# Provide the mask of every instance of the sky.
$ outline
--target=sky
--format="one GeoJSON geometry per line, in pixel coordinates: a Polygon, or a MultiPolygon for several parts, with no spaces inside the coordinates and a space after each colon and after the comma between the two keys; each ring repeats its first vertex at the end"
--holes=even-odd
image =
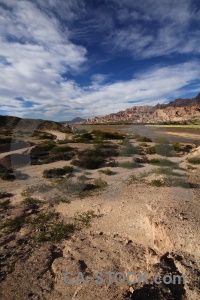
{"type": "Polygon", "coordinates": [[[188,98],[195,97],[200,91],[200,0],[194,0],[84,0],[0,0],[0,114],[31,118],[39,118],[60,121],[70,120],[76,117],[86,118],[105,115],[117,112],[136,105],[154,105],[158,103],[166,103],[177,98],[188,98]]]}

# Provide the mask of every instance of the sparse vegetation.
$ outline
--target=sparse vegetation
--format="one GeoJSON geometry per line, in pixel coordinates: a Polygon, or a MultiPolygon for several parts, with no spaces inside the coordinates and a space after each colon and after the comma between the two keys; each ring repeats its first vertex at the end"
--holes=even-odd
{"type": "Polygon", "coordinates": [[[157,158],[148,160],[149,165],[150,164],[163,166],[167,166],[171,167],[170,166],[175,168],[179,168],[177,163],[170,161],[172,160],[164,159],[155,159],[157,158]]]}
{"type": "Polygon", "coordinates": [[[103,170],[99,170],[99,172],[105,174],[105,175],[109,175],[109,176],[113,174],[113,172],[109,169],[105,169],[103,170]]]}
{"type": "Polygon", "coordinates": [[[53,203],[57,204],[62,203],[64,203],[69,204],[70,202],[70,200],[66,197],[58,197],[53,199],[53,203]]]}
{"type": "Polygon", "coordinates": [[[133,160],[134,161],[129,161],[121,162],[119,165],[120,167],[129,169],[141,167],[141,165],[137,163],[133,160]]]}
{"type": "Polygon", "coordinates": [[[125,139],[121,150],[120,153],[121,156],[126,156],[124,157],[130,156],[136,154],[138,154],[140,151],[140,147],[136,146],[134,146],[130,143],[128,139],[125,139]]]}
{"type": "Polygon", "coordinates": [[[147,142],[145,143],[149,142],[153,142],[151,141],[153,140],[145,136],[136,136],[136,140],[140,142],[147,142]]]}
{"type": "Polygon", "coordinates": [[[86,228],[90,227],[91,221],[91,220],[97,216],[95,214],[93,210],[81,213],[78,213],[75,215],[76,227],[80,229],[83,229],[85,226],[86,228]]]}
{"type": "Polygon", "coordinates": [[[94,195],[93,194],[93,193],[105,188],[107,186],[107,182],[103,180],[100,178],[95,180],[93,181],[95,182],[91,183],[85,184],[82,191],[79,194],[80,198],[84,198],[90,196],[94,195]]]}
{"type": "Polygon", "coordinates": [[[174,172],[172,168],[168,167],[164,167],[162,168],[158,168],[151,172],[158,174],[162,174],[170,176],[180,176],[178,177],[182,176],[182,175],[176,172],[174,172]]]}
{"type": "Polygon", "coordinates": [[[10,207],[10,200],[6,200],[2,202],[0,202],[0,210],[8,210],[10,207]]]}
{"type": "Polygon", "coordinates": [[[48,212],[46,213],[41,213],[31,221],[31,225],[32,225],[35,232],[34,236],[32,238],[39,242],[43,242],[50,241],[55,243],[59,242],[63,239],[66,238],[76,230],[76,225],[72,223],[65,224],[63,221],[59,221],[58,216],[59,218],[59,214],[54,212],[48,212]]]}
{"type": "Polygon", "coordinates": [[[164,180],[160,179],[155,179],[151,181],[150,184],[152,186],[156,187],[160,187],[165,186],[165,184],[164,180]]]}
{"type": "Polygon", "coordinates": [[[37,209],[41,203],[42,202],[38,199],[32,198],[33,197],[29,197],[25,198],[22,202],[28,209],[37,209]]]}
{"type": "Polygon", "coordinates": [[[17,217],[12,219],[5,220],[7,221],[1,225],[0,229],[4,229],[7,232],[12,232],[20,229],[24,223],[25,224],[27,222],[27,218],[24,216],[19,216],[21,217],[17,217]]]}
{"type": "Polygon", "coordinates": [[[43,193],[50,191],[53,187],[52,185],[42,184],[38,184],[40,185],[35,185],[29,186],[24,190],[22,191],[21,195],[24,197],[28,197],[32,195],[36,192],[43,193]]]}

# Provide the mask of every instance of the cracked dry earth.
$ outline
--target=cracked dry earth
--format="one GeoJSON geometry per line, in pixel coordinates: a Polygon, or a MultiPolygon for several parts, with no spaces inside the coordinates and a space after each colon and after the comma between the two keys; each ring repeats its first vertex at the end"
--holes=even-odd
{"type": "MultiPolygon", "coordinates": [[[[80,300],[103,299],[153,299],[196,300],[200,299],[200,242],[199,238],[200,192],[198,188],[186,189],[182,187],[154,187],[141,182],[134,182],[128,181],[129,176],[134,172],[120,168],[115,168],[116,176],[109,176],[108,185],[103,191],[83,199],[75,198],[69,203],[62,203],[52,206],[44,196],[43,210],[51,209],[59,212],[63,220],[70,220],[76,212],[95,211],[96,217],[92,219],[90,227],[76,232],[69,238],[55,245],[49,242],[37,243],[28,239],[30,232],[26,225],[17,231],[5,235],[1,234],[0,238],[1,254],[1,281],[0,300],[25,300],[32,299],[43,300],[74,299],[80,300]],[[132,272],[143,272],[148,271],[150,281],[156,274],[167,275],[186,275],[186,284],[171,284],[167,285],[145,284],[109,284],[106,280],[102,285],[98,285],[88,277],[93,277],[96,272],[108,272],[108,271],[125,273],[132,272]],[[79,283],[71,285],[65,283],[63,279],[65,272],[72,272],[76,276],[79,272],[83,273],[86,283],[79,283]]],[[[11,197],[12,209],[8,214],[19,216],[24,213],[20,203],[20,196],[21,186],[16,181],[9,191],[15,195],[11,197]]],[[[195,184],[199,183],[200,176],[199,167],[194,170],[185,170],[185,175],[189,181],[195,184]]],[[[33,179],[40,176],[38,171],[41,166],[34,166],[30,169],[33,174],[33,179]]],[[[181,158],[179,162],[184,168],[185,158],[181,158]]],[[[147,165],[145,171],[149,171],[152,166],[147,165]]],[[[98,176],[95,170],[92,176],[98,176]]],[[[30,215],[35,212],[29,211],[30,215]]]]}

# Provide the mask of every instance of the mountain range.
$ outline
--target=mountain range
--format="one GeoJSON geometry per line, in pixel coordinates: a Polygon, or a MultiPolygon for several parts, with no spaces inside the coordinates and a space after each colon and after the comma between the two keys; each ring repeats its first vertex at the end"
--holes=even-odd
{"type": "Polygon", "coordinates": [[[100,117],[91,118],[87,119],[86,124],[99,124],[110,123],[108,124],[124,122],[131,123],[161,123],[195,122],[200,120],[200,92],[195,98],[189,99],[183,99],[179,98],[166,104],[158,104],[154,106],[146,106],[148,105],[140,106],[134,106],[131,108],[126,109],[126,110],[100,117]]]}

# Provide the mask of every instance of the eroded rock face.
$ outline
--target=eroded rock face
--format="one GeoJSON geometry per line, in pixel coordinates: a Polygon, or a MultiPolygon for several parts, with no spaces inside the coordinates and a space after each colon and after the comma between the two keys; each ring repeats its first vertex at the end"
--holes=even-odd
{"type": "Polygon", "coordinates": [[[200,94],[198,94],[196,98],[192,99],[177,99],[167,104],[158,104],[155,106],[136,106],[129,108],[124,111],[119,111],[121,112],[111,114],[106,116],[97,118],[98,117],[88,119],[86,123],[108,123],[113,122],[126,121],[142,123],[147,123],[170,122],[177,122],[186,121],[200,117],[200,94]]]}

